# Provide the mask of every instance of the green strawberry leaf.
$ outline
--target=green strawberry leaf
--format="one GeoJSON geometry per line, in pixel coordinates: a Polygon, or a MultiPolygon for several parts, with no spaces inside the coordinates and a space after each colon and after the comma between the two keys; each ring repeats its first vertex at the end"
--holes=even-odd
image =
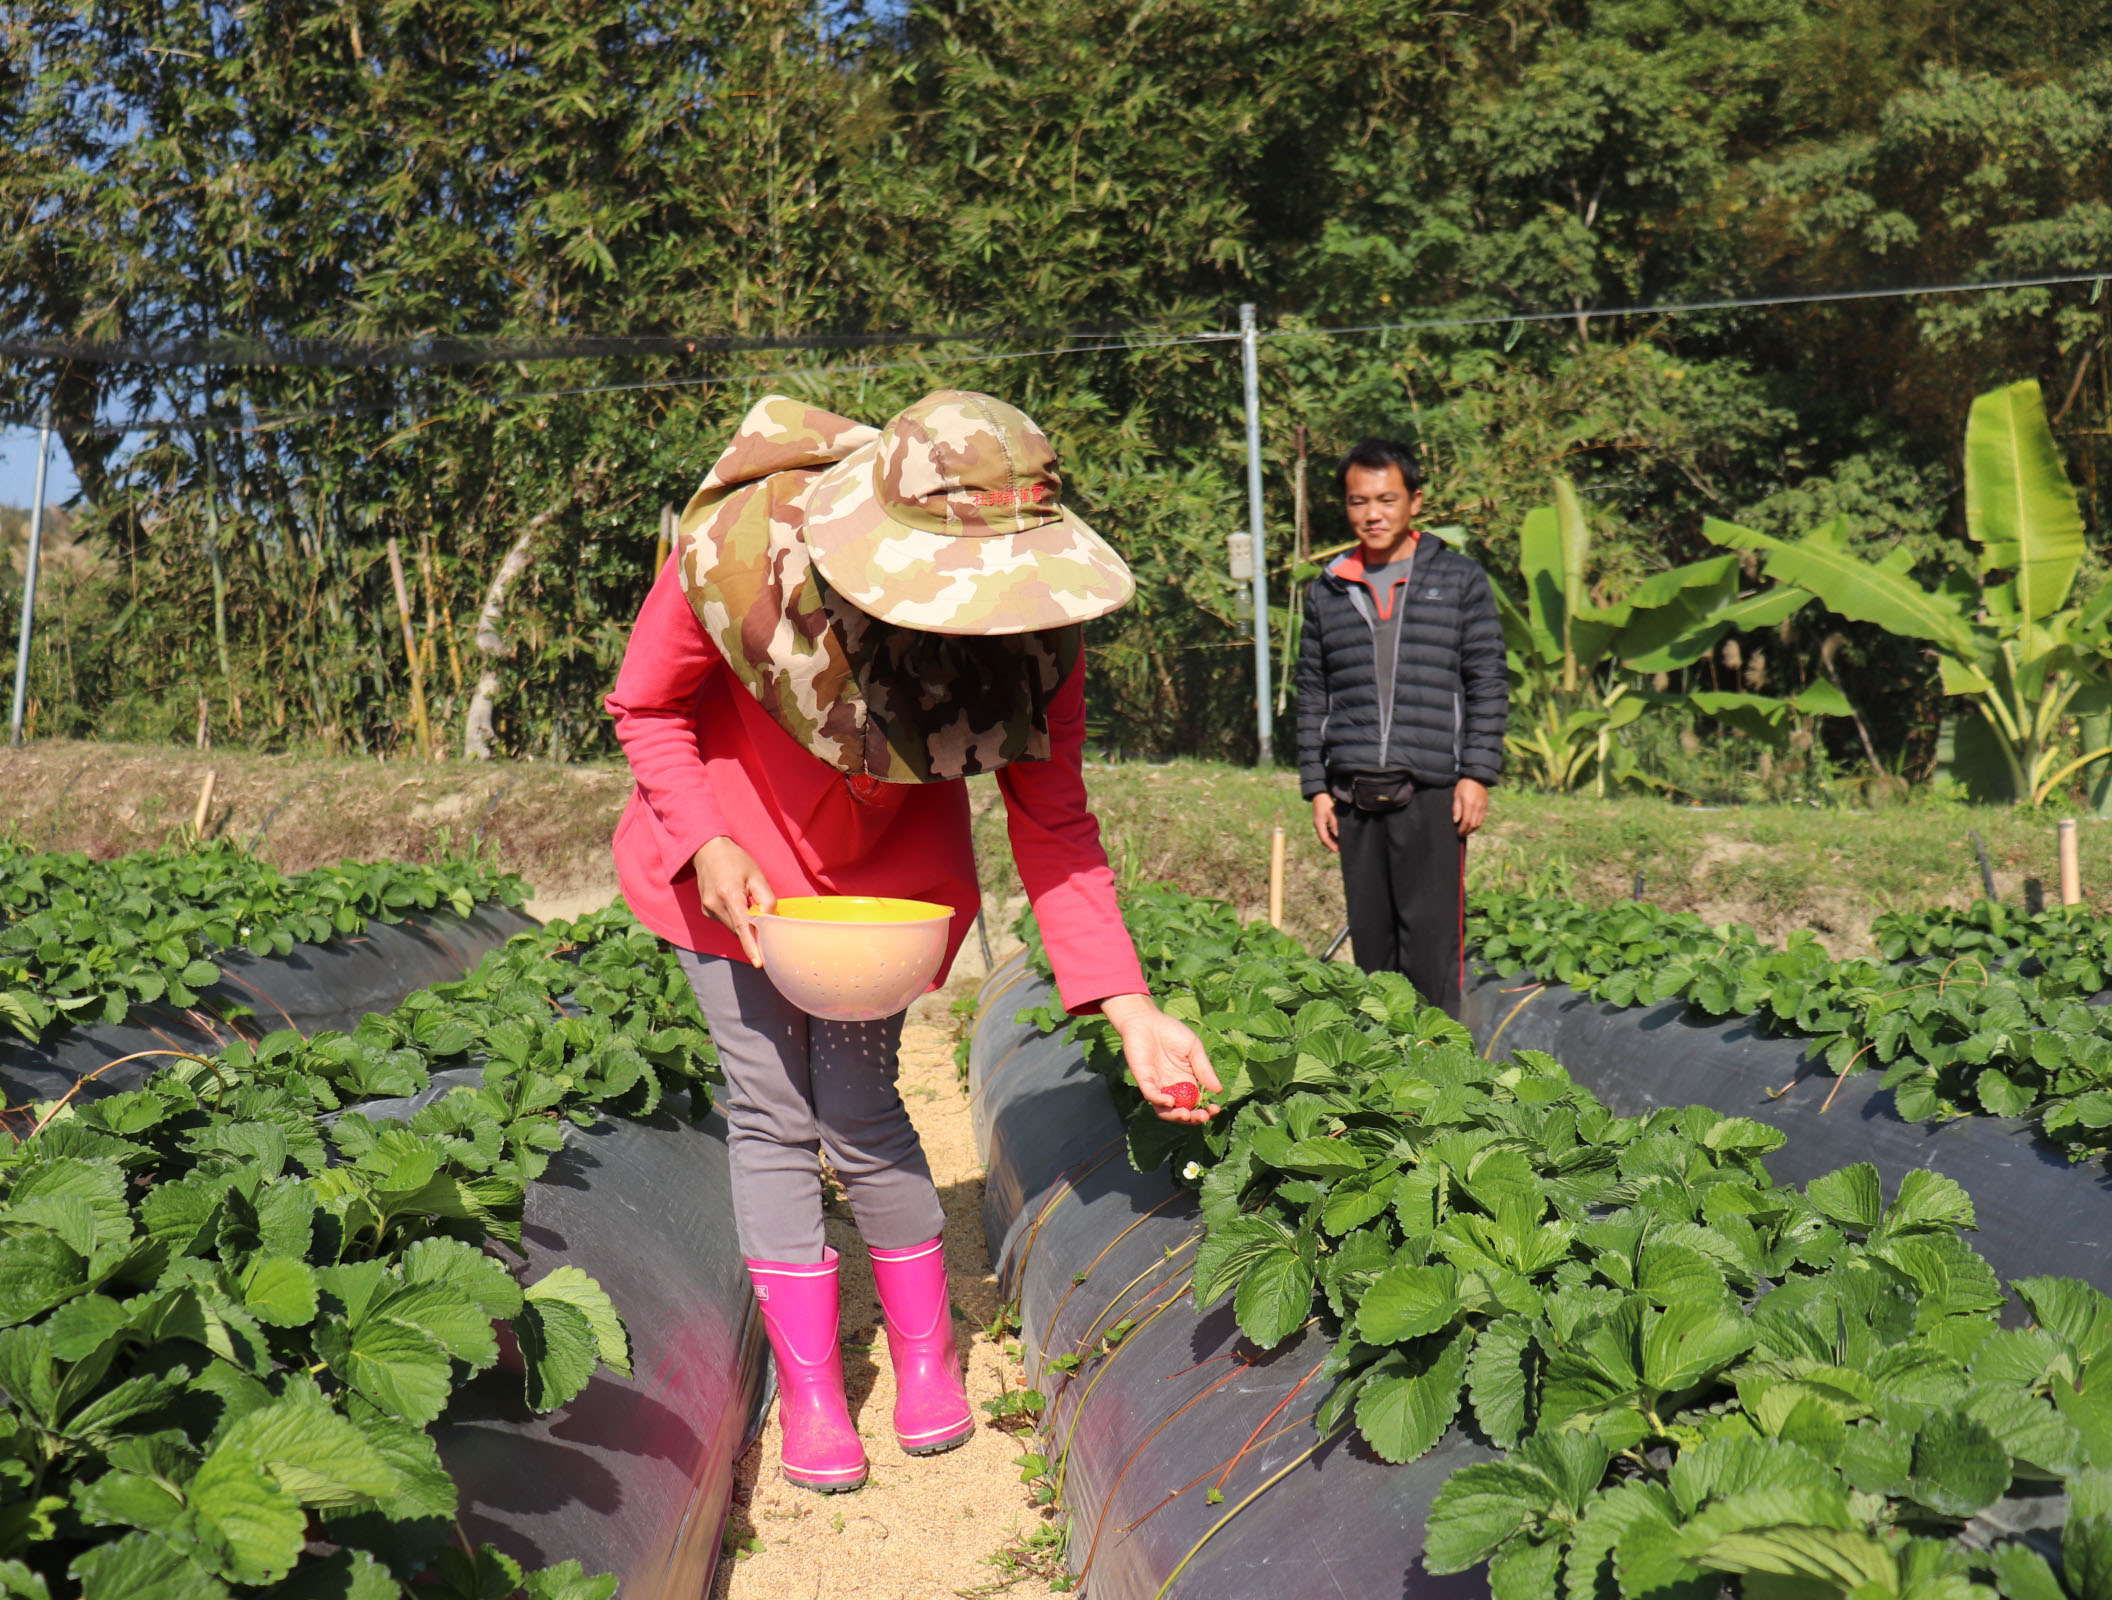
{"type": "Polygon", "coordinates": [[[1532,1326],[1521,1318],[1503,1318],[1489,1324],[1477,1340],[1467,1368],[1468,1394],[1478,1426],[1495,1443],[1508,1449],[1534,1425],[1533,1407],[1542,1360],[1532,1326]]]}
{"type": "Polygon", "coordinates": [[[220,1575],[243,1584],[269,1583],[285,1576],[302,1553],[308,1519],[298,1500],[279,1486],[254,1453],[238,1442],[225,1441],[208,1455],[185,1490],[201,1539],[220,1575]]]}
{"type": "Polygon", "coordinates": [[[241,1288],[244,1309],[260,1322],[272,1327],[295,1328],[308,1325],[318,1315],[319,1297],[315,1274],[305,1261],[281,1256],[260,1256],[242,1277],[241,1288]]]}
{"type": "Polygon", "coordinates": [[[187,1550],[148,1532],[133,1532],[110,1544],[98,1545],[76,1558],[67,1572],[81,1585],[81,1600],[227,1600],[229,1589],[216,1577],[194,1562],[187,1550]]]}
{"type": "Polygon", "coordinates": [[[1916,1501],[1947,1516],[1965,1517],[1994,1502],[2008,1489],[2011,1476],[2010,1457],[1987,1425],[1967,1415],[1940,1411],[1931,1416],[1915,1434],[1906,1493],[1916,1501]]]}
{"type": "Polygon", "coordinates": [[[1359,1430],[1380,1458],[1397,1463],[1416,1459],[1432,1448],[1448,1427],[1460,1404],[1462,1382],[1475,1337],[1472,1330],[1462,1328],[1427,1339],[1408,1349],[1392,1353],[1380,1363],[1385,1373],[1375,1373],[1360,1394],[1355,1414],[1359,1430]]]}
{"type": "Polygon", "coordinates": [[[1234,1301],[1235,1316],[1242,1333],[1264,1349],[1275,1347],[1305,1322],[1311,1313],[1315,1281],[1313,1270],[1295,1249],[1277,1244],[1261,1255],[1249,1268],[1239,1284],[1234,1301]]]}
{"type": "Polygon", "coordinates": [[[609,1574],[587,1575],[578,1560],[567,1560],[557,1565],[527,1575],[523,1583],[529,1600],[612,1600],[618,1589],[618,1578],[609,1574]]]}
{"type": "Polygon", "coordinates": [[[1827,1218],[1843,1226],[1867,1232],[1877,1227],[1882,1214],[1881,1191],[1877,1169],[1869,1163],[1857,1163],[1809,1181],[1805,1186],[1806,1196],[1827,1218]]]}
{"type": "Polygon", "coordinates": [[[1426,1527],[1423,1560],[1427,1570],[1439,1574],[1464,1571],[1486,1560],[1512,1536],[1535,1529],[1556,1504],[1556,1490],[1540,1472],[1502,1461],[1474,1464],[1457,1470],[1446,1479],[1431,1506],[1426,1527]]]}
{"type": "Polygon", "coordinates": [[[348,1386],[388,1414],[415,1423],[431,1422],[442,1412],[450,1387],[449,1359],[445,1351],[422,1330],[387,1318],[371,1317],[353,1329],[337,1318],[328,1318],[317,1327],[316,1348],[331,1369],[348,1386]]]}
{"type": "Polygon", "coordinates": [[[563,1300],[528,1300],[512,1323],[526,1368],[528,1402],[533,1412],[546,1413],[564,1405],[581,1392],[592,1378],[599,1360],[594,1328],[585,1313],[563,1300]]]}
{"type": "Polygon", "coordinates": [[[1457,1269],[1447,1264],[1422,1266],[1396,1265],[1380,1275],[1364,1293],[1357,1319],[1358,1335],[1369,1344],[1384,1345],[1403,1343],[1439,1331],[1460,1313],[1457,1269]]]}
{"type": "Polygon", "coordinates": [[[600,1361],[621,1376],[631,1377],[630,1348],[627,1330],[611,1299],[600,1286],[579,1267],[566,1265],[554,1269],[524,1291],[526,1301],[538,1304],[561,1302],[580,1312],[591,1326],[600,1361]]]}

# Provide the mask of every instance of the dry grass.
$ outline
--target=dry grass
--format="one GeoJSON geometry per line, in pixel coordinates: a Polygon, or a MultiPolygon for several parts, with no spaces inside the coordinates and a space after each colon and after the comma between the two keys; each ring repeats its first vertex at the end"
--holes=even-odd
{"type": "Polygon", "coordinates": [[[216,777],[208,833],[256,841],[260,853],[290,871],[347,858],[425,860],[477,843],[523,875],[546,897],[592,892],[612,879],[608,839],[631,785],[626,770],[607,764],[392,762],[41,740],[19,751],[0,750],[0,827],[13,825],[31,845],[107,857],[161,843],[189,824],[207,771],[216,777]]]}
{"type": "MultiPolygon", "coordinates": [[[[108,856],[160,842],[189,821],[206,770],[218,774],[210,832],[258,840],[262,854],[292,870],[343,857],[425,859],[475,842],[534,884],[539,904],[577,910],[614,893],[608,841],[631,785],[621,764],[393,762],[48,741],[0,754],[0,827],[13,824],[31,844],[108,856]]],[[[1969,902],[1980,890],[1967,830],[1986,840],[2000,894],[2016,901],[2027,878],[2056,879],[2053,817],[1921,802],[1875,812],[1788,805],[1698,811],[1647,798],[1550,797],[1503,790],[1469,864],[1475,882],[1559,886],[1598,902],[1630,895],[1640,872],[1648,898],[1673,908],[1752,923],[1771,936],[1809,925],[1842,952],[1867,948],[1869,921],[1886,909],[1969,902]]],[[[1293,774],[1183,763],[1092,765],[1085,774],[1112,861],[1125,880],[1162,880],[1259,915],[1266,904],[1269,828],[1287,829],[1287,929],[1311,945],[1329,940],[1342,923],[1342,891],[1334,861],[1315,841],[1293,774]]],[[[985,778],[970,783],[985,892],[995,917],[1018,903],[997,784],[985,778]]],[[[2085,888],[2112,899],[2112,833],[2091,820],[2083,829],[2085,888]]]]}

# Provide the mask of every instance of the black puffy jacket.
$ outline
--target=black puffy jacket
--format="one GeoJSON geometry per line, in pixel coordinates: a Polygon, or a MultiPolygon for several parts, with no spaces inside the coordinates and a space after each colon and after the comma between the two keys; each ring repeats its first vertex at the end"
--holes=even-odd
{"type": "Polygon", "coordinates": [[[1308,798],[1329,787],[1330,776],[1406,769],[1419,784],[1441,788],[1463,776],[1492,785],[1502,768],[1508,697],[1502,629],[1487,575],[1478,564],[1427,536],[1418,541],[1408,582],[1399,590],[1392,614],[1383,617],[1356,550],[1336,559],[1308,588],[1297,676],[1301,792],[1308,798]],[[1387,694],[1376,683],[1377,629],[1396,629],[1395,680],[1387,694]]]}

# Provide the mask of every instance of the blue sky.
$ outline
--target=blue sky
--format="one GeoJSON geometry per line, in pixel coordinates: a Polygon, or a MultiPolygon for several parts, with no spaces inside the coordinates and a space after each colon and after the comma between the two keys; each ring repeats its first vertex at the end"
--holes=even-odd
{"type": "MultiPolygon", "coordinates": [[[[25,508],[30,505],[34,489],[38,434],[34,429],[0,428],[0,505],[25,508]]],[[[59,504],[76,492],[77,484],[64,447],[54,434],[46,494],[47,504],[59,504]]]]}

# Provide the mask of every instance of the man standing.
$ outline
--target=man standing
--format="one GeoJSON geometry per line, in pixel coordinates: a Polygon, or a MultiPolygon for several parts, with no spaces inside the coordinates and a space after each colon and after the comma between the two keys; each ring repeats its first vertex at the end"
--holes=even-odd
{"type": "Polygon", "coordinates": [[[1310,801],[1320,841],[1341,857],[1354,955],[1365,971],[1401,971],[1428,1001],[1457,1018],[1462,1000],[1465,841],[1487,819],[1488,789],[1501,772],[1508,697],[1503,636],[1489,580],[1480,566],[1414,527],[1424,501],[1422,466],[1409,445],[1369,438],[1349,450],[1336,474],[1357,546],[1332,562],[1308,589],[1297,678],[1301,791],[1310,801]]]}

